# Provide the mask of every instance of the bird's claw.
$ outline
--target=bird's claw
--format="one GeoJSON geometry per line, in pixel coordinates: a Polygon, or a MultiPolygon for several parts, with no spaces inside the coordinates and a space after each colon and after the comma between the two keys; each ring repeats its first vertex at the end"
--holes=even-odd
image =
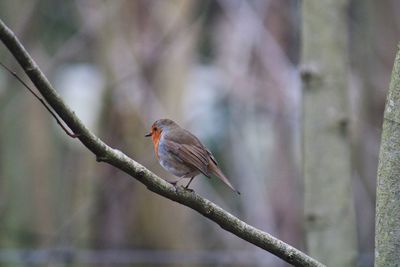
{"type": "Polygon", "coordinates": [[[169,183],[175,187],[177,186],[177,181],[168,181],[168,183],[169,183]]]}
{"type": "Polygon", "coordinates": [[[182,188],[184,188],[184,189],[192,193],[194,192],[194,190],[189,188],[186,186],[182,188]]]}

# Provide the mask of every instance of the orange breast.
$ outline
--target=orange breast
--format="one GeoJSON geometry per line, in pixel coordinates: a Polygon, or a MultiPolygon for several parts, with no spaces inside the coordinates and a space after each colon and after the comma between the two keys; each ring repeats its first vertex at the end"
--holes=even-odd
{"type": "Polygon", "coordinates": [[[155,154],[158,160],[159,160],[158,152],[158,148],[161,135],[161,131],[160,130],[156,130],[158,131],[153,132],[152,137],[152,142],[153,140],[155,154]]]}

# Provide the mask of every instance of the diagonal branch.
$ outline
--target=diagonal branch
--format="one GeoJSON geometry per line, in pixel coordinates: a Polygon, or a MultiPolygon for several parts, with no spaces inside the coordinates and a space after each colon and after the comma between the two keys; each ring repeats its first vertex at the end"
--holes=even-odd
{"type": "Polygon", "coordinates": [[[196,194],[179,187],[175,188],[165,181],[144,167],[121,152],[108,146],[88,129],[64,102],[41,71],[37,65],[19,41],[13,32],[0,20],[0,38],[5,45],[17,60],[43,97],[56,113],[75,134],[82,144],[86,147],[96,156],[96,160],[108,163],[125,172],[142,183],[150,190],[169,199],[189,207],[218,224],[224,229],[245,240],[263,249],[272,253],[287,262],[297,266],[316,266],[320,267],[325,266],[319,262],[271,235],[243,222],[212,202],[196,194]]]}

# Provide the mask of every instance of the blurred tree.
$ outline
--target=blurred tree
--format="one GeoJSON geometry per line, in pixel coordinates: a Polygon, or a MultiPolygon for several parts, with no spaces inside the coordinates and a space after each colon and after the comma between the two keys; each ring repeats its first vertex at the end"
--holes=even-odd
{"type": "MultiPolygon", "coordinates": [[[[152,123],[156,118],[169,117],[179,119],[182,115],[181,99],[183,95],[189,65],[192,61],[193,49],[193,39],[197,31],[189,32],[185,29],[193,5],[186,1],[157,2],[141,1],[123,3],[115,2],[108,5],[118,12],[120,20],[107,19],[102,31],[95,31],[92,36],[95,40],[97,54],[96,61],[103,69],[108,85],[104,95],[103,110],[101,117],[101,132],[106,142],[119,149],[135,156],[139,161],[151,166],[158,173],[162,173],[165,179],[165,173],[154,159],[152,145],[149,139],[143,138],[152,123]]],[[[95,247],[109,248],[163,249],[161,248],[190,250],[199,247],[207,247],[202,241],[203,237],[198,234],[193,215],[187,210],[173,209],[174,204],[149,194],[147,190],[138,184],[126,179],[126,175],[117,171],[111,166],[104,166],[99,173],[100,180],[97,197],[96,212],[93,222],[93,237],[97,237],[94,243],[95,247]]],[[[91,20],[93,6],[81,10],[84,15],[82,19],[91,20]]],[[[104,3],[98,2],[93,5],[100,10],[104,3]]]]}
{"type": "Polygon", "coordinates": [[[349,116],[347,82],[347,27],[346,20],[348,1],[344,0],[332,0],[326,1],[308,0],[303,2],[302,57],[303,71],[302,75],[304,95],[304,111],[303,115],[304,145],[303,163],[304,173],[306,241],[310,254],[329,266],[355,266],[357,253],[355,219],[351,186],[351,161],[348,134],[349,116]]]}
{"type": "Polygon", "coordinates": [[[373,39],[383,37],[374,37],[375,33],[371,30],[374,22],[374,0],[350,0],[349,37],[349,49],[351,52],[349,56],[351,64],[350,87],[351,112],[350,115],[351,125],[352,159],[354,171],[353,190],[357,222],[363,222],[357,224],[358,243],[359,257],[358,262],[359,266],[373,266],[374,241],[375,219],[375,198],[376,176],[378,156],[380,128],[382,124],[382,95],[379,83],[377,77],[387,72],[382,67],[379,57],[374,51],[373,39]]]}

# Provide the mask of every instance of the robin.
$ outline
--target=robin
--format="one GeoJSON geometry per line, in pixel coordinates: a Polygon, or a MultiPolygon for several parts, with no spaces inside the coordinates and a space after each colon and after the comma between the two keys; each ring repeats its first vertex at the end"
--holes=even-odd
{"type": "Polygon", "coordinates": [[[170,183],[175,186],[181,179],[186,178],[190,179],[185,188],[190,190],[189,186],[195,176],[201,173],[209,178],[213,174],[221,180],[236,193],[240,194],[240,192],[235,189],[227,178],[219,168],[217,163],[214,157],[208,149],[200,142],[198,138],[188,131],[182,128],[176,123],[169,119],[160,119],[153,123],[150,133],[145,135],[147,138],[151,136],[153,141],[155,154],[162,167],[179,178],[179,179],[170,183]]]}

